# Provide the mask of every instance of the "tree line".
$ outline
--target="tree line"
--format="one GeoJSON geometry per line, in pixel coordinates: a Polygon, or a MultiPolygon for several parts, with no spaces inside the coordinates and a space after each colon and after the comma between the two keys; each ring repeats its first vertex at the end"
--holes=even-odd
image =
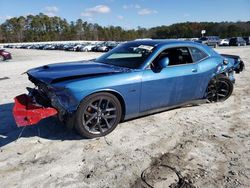
{"type": "Polygon", "coordinates": [[[235,22],[189,22],[173,24],[169,26],[161,26],[150,28],[145,28],[139,27],[135,29],[125,29],[119,26],[101,26],[97,24],[89,23],[81,19],[69,22],[65,19],[56,16],[50,17],[44,14],[40,13],[41,14],[16,17],[7,20],[0,25],[0,43],[15,42],[28,42],[51,41],[85,40],[103,40],[122,41],[133,40],[139,38],[151,38],[155,39],[178,38],[187,38],[200,37],[201,33],[201,30],[206,30],[206,35],[214,35],[219,36],[222,38],[227,38],[235,36],[250,36],[250,21],[244,22],[239,21],[235,22]]]}

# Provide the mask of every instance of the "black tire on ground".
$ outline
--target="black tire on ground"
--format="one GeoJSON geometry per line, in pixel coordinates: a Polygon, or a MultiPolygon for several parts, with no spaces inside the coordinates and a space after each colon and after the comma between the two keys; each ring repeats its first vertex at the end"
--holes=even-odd
{"type": "Polygon", "coordinates": [[[108,134],[113,131],[121,120],[122,112],[122,108],[119,100],[113,95],[109,93],[103,92],[93,94],[85,98],[81,103],[76,113],[75,126],[76,129],[80,135],[86,138],[94,138],[104,136],[108,134]]]}
{"type": "Polygon", "coordinates": [[[220,102],[224,101],[230,97],[233,91],[233,84],[230,79],[226,76],[221,74],[212,79],[209,83],[206,92],[206,97],[209,102],[220,102]]]}

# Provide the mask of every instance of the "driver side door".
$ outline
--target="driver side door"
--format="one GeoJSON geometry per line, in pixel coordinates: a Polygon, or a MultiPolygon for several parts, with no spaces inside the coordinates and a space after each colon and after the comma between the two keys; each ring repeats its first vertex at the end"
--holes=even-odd
{"type": "Polygon", "coordinates": [[[198,90],[197,84],[199,84],[198,71],[198,65],[192,61],[192,58],[187,47],[180,47],[178,48],[173,48],[165,50],[164,53],[168,56],[169,60],[169,65],[158,72],[154,72],[152,68],[144,70],[142,78],[142,86],[140,104],[140,112],[142,113],[160,108],[177,105],[191,100],[195,99],[195,95],[197,88],[198,90]]]}

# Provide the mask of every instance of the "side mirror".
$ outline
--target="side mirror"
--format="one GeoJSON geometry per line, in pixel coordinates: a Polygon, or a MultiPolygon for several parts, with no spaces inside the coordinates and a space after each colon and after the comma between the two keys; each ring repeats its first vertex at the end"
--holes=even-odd
{"type": "Polygon", "coordinates": [[[169,64],[169,58],[167,57],[165,57],[161,59],[158,63],[160,65],[158,65],[160,69],[166,68],[169,64]]]}

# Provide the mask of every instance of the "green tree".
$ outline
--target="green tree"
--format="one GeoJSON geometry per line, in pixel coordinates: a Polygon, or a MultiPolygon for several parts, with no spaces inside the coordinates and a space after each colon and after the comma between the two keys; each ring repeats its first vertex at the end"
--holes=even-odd
{"type": "Polygon", "coordinates": [[[152,38],[156,39],[177,38],[182,38],[201,37],[201,30],[207,30],[206,35],[217,35],[223,38],[237,36],[250,36],[250,21],[246,22],[222,22],[218,23],[214,22],[189,22],[173,24],[169,26],[164,25],[147,29],[145,28],[139,27],[135,29],[126,30],[118,26],[110,26],[106,27],[84,21],[81,19],[76,20],[76,22],[67,22],[67,20],[59,17],[50,17],[44,14],[40,13],[41,14],[16,17],[7,20],[0,25],[0,42],[26,42],[41,41],[74,40],[109,40],[122,41],[133,40],[137,38],[152,38]]]}

